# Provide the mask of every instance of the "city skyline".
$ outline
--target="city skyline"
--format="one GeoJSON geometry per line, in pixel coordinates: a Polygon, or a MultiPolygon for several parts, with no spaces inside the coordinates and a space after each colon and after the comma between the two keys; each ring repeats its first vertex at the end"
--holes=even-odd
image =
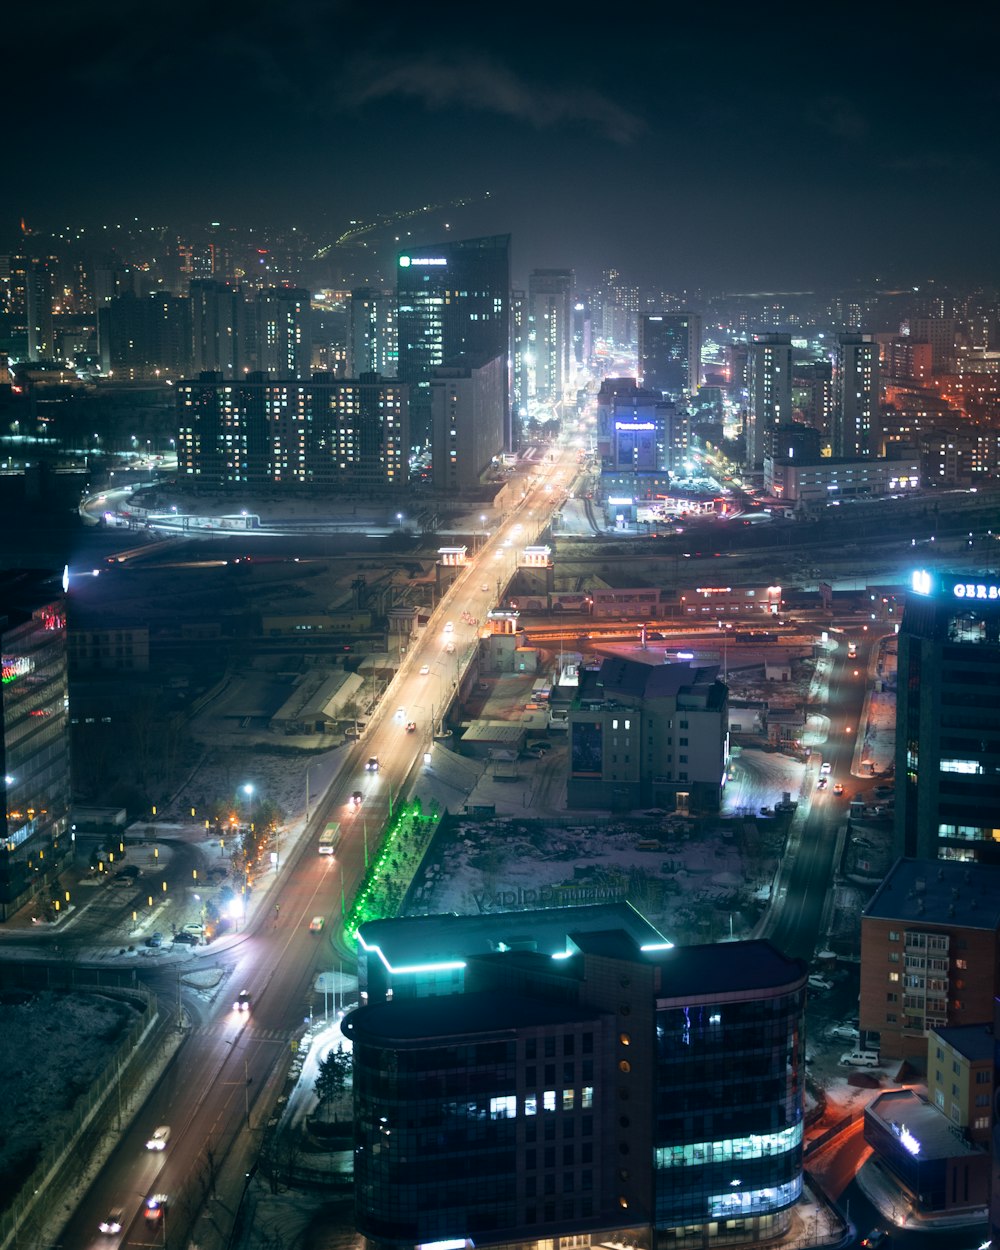
{"type": "Polygon", "coordinates": [[[992,80],[984,59],[990,22],[896,20],[892,11],[866,13],[863,25],[775,13],[662,13],[626,30],[549,9],[533,15],[531,25],[471,20],[457,8],[437,6],[433,18],[401,5],[382,6],[377,24],[345,7],[318,0],[283,6],[279,16],[259,6],[239,12],[147,8],[139,22],[112,6],[84,16],[66,5],[44,18],[22,9],[12,18],[11,44],[45,54],[10,58],[11,96],[31,103],[31,141],[20,144],[4,229],[10,232],[22,217],[38,230],[118,218],[286,222],[337,237],[355,221],[399,213],[415,243],[433,241],[438,228],[404,216],[426,204],[454,205],[452,229],[467,236],[512,232],[516,275],[537,267],[574,267],[586,283],[608,265],[680,288],[699,283],[749,289],[787,289],[833,282],[994,281],[1000,259],[991,224],[998,177],[992,156],[992,80]],[[196,29],[192,46],[173,53],[165,30],[196,29]]]}

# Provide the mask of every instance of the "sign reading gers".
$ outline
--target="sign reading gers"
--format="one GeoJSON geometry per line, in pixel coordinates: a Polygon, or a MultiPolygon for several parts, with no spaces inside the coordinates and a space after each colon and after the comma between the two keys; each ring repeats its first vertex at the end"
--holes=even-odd
{"type": "MultiPolygon", "coordinates": [[[[941,589],[956,599],[994,602],[1000,604],[1000,583],[983,583],[959,580],[942,579],[940,585],[941,589]]],[[[911,578],[911,588],[914,593],[926,596],[933,594],[935,589],[935,579],[932,573],[925,570],[913,571],[911,578]]]]}

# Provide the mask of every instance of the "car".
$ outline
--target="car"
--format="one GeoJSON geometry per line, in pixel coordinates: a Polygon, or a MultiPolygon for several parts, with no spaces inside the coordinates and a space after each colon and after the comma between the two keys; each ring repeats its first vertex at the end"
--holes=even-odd
{"type": "Polygon", "coordinates": [[[250,992],[246,989],[242,989],[233,1003],[233,1010],[240,1013],[247,1013],[250,1009],[251,997],[250,992]]]}
{"type": "Polygon", "coordinates": [[[446,621],[443,632],[446,634],[451,634],[454,630],[454,626],[452,621],[446,621]]]}
{"type": "Polygon", "coordinates": [[[448,641],[445,646],[445,651],[450,654],[454,653],[455,647],[454,643],[452,641],[448,641]]]}
{"type": "Polygon", "coordinates": [[[833,989],[833,982],[817,974],[808,975],[807,984],[810,989],[826,992],[833,989]]]}
{"type": "Polygon", "coordinates": [[[150,1195],[145,1204],[144,1213],[146,1220],[151,1223],[162,1221],[168,1201],[167,1195],[162,1193],[157,1193],[150,1195]]]}
{"type": "MultiPolygon", "coordinates": [[[[200,937],[204,932],[204,926],[196,922],[191,922],[183,925],[182,928],[184,932],[200,937]]],[[[221,870],[221,874],[225,876],[225,870],[221,870]]]]}
{"type": "Polygon", "coordinates": [[[836,782],[833,788],[835,795],[843,795],[844,791],[844,787],[842,783],[836,782]]]}
{"type": "Polygon", "coordinates": [[[310,933],[318,933],[322,931],[325,925],[325,918],[322,916],[314,916],[310,921],[308,927],[310,933]]]}
{"type": "Polygon", "coordinates": [[[867,1236],[863,1238],[860,1244],[865,1250],[876,1250],[876,1248],[883,1245],[888,1240],[888,1234],[887,1230],[881,1229],[873,1229],[867,1236]]]}
{"type": "Polygon", "coordinates": [[[365,766],[366,771],[371,772],[379,772],[379,760],[377,755],[369,757],[369,758],[365,766]]]}
{"type": "Polygon", "coordinates": [[[121,1207],[114,1207],[109,1210],[107,1215],[99,1222],[99,1231],[104,1234],[117,1234],[122,1231],[124,1216],[124,1209],[121,1207]]]}
{"type": "Polygon", "coordinates": [[[821,790],[825,790],[828,785],[828,778],[821,776],[817,782],[817,788],[821,790]]]}
{"type": "Polygon", "coordinates": [[[152,1151],[164,1151],[170,1136],[170,1127],[166,1125],[162,1125],[155,1128],[152,1134],[146,1143],[146,1149],[152,1151]]]}
{"type": "Polygon", "coordinates": [[[351,804],[355,809],[361,807],[363,800],[363,793],[359,789],[351,793],[351,804]]]}
{"type": "Polygon", "coordinates": [[[415,732],[417,727],[416,722],[411,721],[406,724],[405,729],[407,733],[411,733],[415,732]]]}
{"type": "Polygon", "coordinates": [[[149,935],[145,940],[145,946],[152,948],[158,948],[163,946],[163,935],[158,931],[149,935]]]}
{"type": "Polygon", "coordinates": [[[481,586],[481,593],[489,593],[489,587],[488,583],[483,582],[481,586]]]}
{"type": "Polygon", "coordinates": [[[829,775],[832,770],[832,766],[830,761],[826,761],[822,763],[820,771],[822,775],[829,775]]]}
{"type": "Polygon", "coordinates": [[[833,1025],[830,1030],[831,1037],[850,1041],[855,1043],[859,1041],[860,1037],[859,1029],[848,1023],[833,1025]]]}
{"type": "Polygon", "coordinates": [[[405,707],[401,706],[396,709],[396,719],[400,721],[405,721],[405,707]]]}
{"type": "Polygon", "coordinates": [[[173,944],[190,945],[198,945],[200,940],[197,935],[189,932],[182,931],[173,935],[173,944]]]}
{"type": "Polygon", "coordinates": [[[421,666],[419,671],[420,675],[428,675],[430,672],[430,665],[425,663],[421,666]]]}
{"type": "Polygon", "coordinates": [[[841,1055],[839,1063],[846,1066],[873,1067],[879,1066],[880,1059],[877,1051],[855,1049],[841,1055]]]}

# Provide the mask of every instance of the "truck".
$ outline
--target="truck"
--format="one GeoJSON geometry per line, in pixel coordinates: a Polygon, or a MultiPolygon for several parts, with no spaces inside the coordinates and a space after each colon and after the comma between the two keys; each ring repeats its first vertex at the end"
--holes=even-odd
{"type": "Polygon", "coordinates": [[[333,855],[338,847],[341,835],[339,822],[328,822],[320,835],[318,848],[320,855],[333,855]]]}

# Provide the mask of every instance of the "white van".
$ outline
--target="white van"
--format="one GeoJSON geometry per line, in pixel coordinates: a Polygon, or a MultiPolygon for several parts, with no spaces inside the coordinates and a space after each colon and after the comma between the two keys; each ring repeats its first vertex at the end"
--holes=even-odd
{"type": "Polygon", "coordinates": [[[841,1065],[865,1067],[878,1067],[880,1063],[879,1053],[877,1051],[856,1049],[849,1052],[842,1054],[839,1061],[841,1065]]]}

